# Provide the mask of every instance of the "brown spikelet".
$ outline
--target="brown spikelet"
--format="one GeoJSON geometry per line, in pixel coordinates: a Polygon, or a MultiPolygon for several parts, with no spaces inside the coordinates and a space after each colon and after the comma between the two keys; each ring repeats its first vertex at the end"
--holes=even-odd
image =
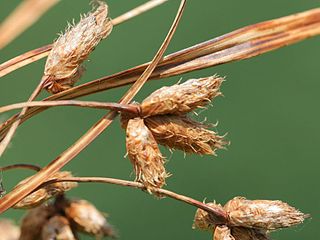
{"type": "Polygon", "coordinates": [[[236,197],[228,202],[224,207],[229,216],[230,225],[235,226],[251,228],[256,228],[268,230],[271,230],[288,227],[302,223],[307,216],[308,216],[285,203],[281,201],[261,200],[248,200],[244,198],[240,197],[236,197]]]}
{"type": "Polygon", "coordinates": [[[83,200],[64,200],[63,206],[63,210],[66,216],[77,230],[87,234],[96,236],[98,239],[104,236],[115,237],[117,236],[113,228],[107,221],[103,214],[92,204],[87,201],[83,200]]]}
{"type": "Polygon", "coordinates": [[[77,239],[74,235],[69,222],[68,219],[62,216],[57,215],[50,218],[43,227],[42,230],[41,236],[42,236],[41,240],[75,240],[77,239]]]}
{"type": "MultiPolygon", "coordinates": [[[[193,229],[206,230],[212,230],[215,228],[215,224],[210,215],[208,212],[202,209],[198,208],[195,215],[194,220],[194,222],[192,226],[193,229]]],[[[206,203],[209,207],[222,209],[222,207],[220,204],[212,203],[206,203]]]]}
{"type": "Polygon", "coordinates": [[[253,229],[241,227],[232,227],[231,229],[231,233],[235,240],[269,240],[269,238],[266,232],[267,231],[265,231],[258,229],[253,229]]]}
{"type": "Polygon", "coordinates": [[[147,117],[156,115],[171,114],[184,114],[193,110],[197,108],[202,107],[206,105],[215,97],[221,95],[219,89],[222,82],[223,78],[215,76],[209,77],[189,80],[181,84],[177,84],[169,87],[163,87],[154,92],[144,100],[141,104],[141,111],[143,117],[147,117]]]}
{"type": "MultiPolygon", "coordinates": [[[[57,182],[47,185],[32,193],[19,202],[13,207],[16,208],[32,208],[39,205],[44,202],[51,198],[64,193],[65,192],[70,190],[78,185],[77,183],[73,182],[57,182]]],[[[63,178],[72,177],[72,173],[65,171],[61,171],[63,172],[58,172],[53,175],[50,179],[58,179],[63,178]]],[[[27,178],[19,183],[16,187],[23,185],[23,184],[29,180],[29,178],[27,178]]]]}
{"type": "Polygon", "coordinates": [[[189,118],[185,116],[164,115],[162,116],[156,116],[145,119],[145,123],[152,133],[158,143],[173,149],[178,149],[183,151],[187,153],[204,154],[213,154],[214,156],[216,150],[224,147],[228,143],[222,138],[224,137],[218,135],[213,131],[207,129],[208,126],[194,121],[189,118]]]}
{"type": "Polygon", "coordinates": [[[134,119],[130,119],[128,122],[126,134],[126,146],[129,158],[134,167],[134,169],[136,176],[136,181],[143,183],[149,192],[153,188],[161,188],[165,183],[165,179],[168,175],[164,167],[164,160],[158,147],[157,143],[149,130],[145,125],[143,119],[136,118],[134,119]]]}
{"type": "Polygon", "coordinates": [[[45,86],[48,91],[52,93],[56,93],[72,87],[74,84],[80,77],[83,71],[83,69],[81,65],[102,39],[106,38],[110,33],[112,29],[112,24],[110,18],[108,18],[108,7],[103,1],[98,1],[99,5],[94,12],[90,12],[85,16],[83,16],[79,23],[74,26],[69,25],[69,26],[65,33],[56,40],[51,51],[48,56],[43,77],[46,81],[46,85],[45,86]]]}
{"type": "Polygon", "coordinates": [[[6,219],[0,219],[0,239],[3,240],[18,240],[20,235],[20,228],[16,225],[10,220],[6,219]]]}
{"type": "Polygon", "coordinates": [[[41,233],[42,228],[44,225],[48,220],[50,218],[55,214],[55,209],[50,205],[42,205],[40,206],[35,208],[28,211],[27,214],[23,217],[21,225],[21,235],[19,239],[20,240],[31,240],[40,239],[41,233]]]}
{"type": "MultiPolygon", "coordinates": [[[[226,226],[217,226],[214,231],[213,240],[236,240],[231,234],[231,233],[230,229],[226,226]]],[[[240,240],[242,239],[237,239],[240,240]]]]}

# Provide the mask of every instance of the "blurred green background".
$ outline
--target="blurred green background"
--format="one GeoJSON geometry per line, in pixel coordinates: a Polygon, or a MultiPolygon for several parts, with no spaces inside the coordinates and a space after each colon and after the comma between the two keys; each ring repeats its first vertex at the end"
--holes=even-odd
{"type": "MultiPolygon", "coordinates": [[[[218,130],[220,134],[227,133],[231,144],[228,150],[218,151],[218,157],[186,155],[176,150],[173,154],[162,148],[168,158],[167,169],[174,175],[167,180],[167,188],[193,197],[199,200],[216,201],[223,204],[235,196],[244,196],[250,199],[277,199],[282,200],[312,215],[312,219],[297,227],[272,233],[272,238],[281,240],[298,239],[319,239],[320,194],[319,189],[320,98],[319,63],[320,39],[317,37],[252,59],[220,66],[146,84],[135,100],[140,101],[154,90],[164,85],[171,85],[180,79],[207,76],[217,73],[228,78],[222,88],[224,96],[217,99],[213,107],[199,115],[200,120],[207,118],[209,122],[219,121],[218,130]]],[[[157,200],[141,191],[122,187],[99,184],[84,184],[70,192],[69,196],[84,198],[92,202],[101,210],[109,214],[111,223],[118,229],[121,239],[211,239],[210,233],[191,230],[195,208],[170,199],[157,200]]],[[[250,24],[307,10],[319,6],[319,1],[309,0],[232,1],[192,0],[188,2],[184,16],[167,53],[182,49],[250,24]]],[[[180,2],[172,0],[167,3],[130,21],[116,27],[110,37],[99,45],[86,63],[87,72],[82,79],[81,83],[114,73],[150,60],[163,40],[180,2]]],[[[52,109],[34,117],[20,127],[9,149],[1,160],[1,166],[16,163],[32,163],[44,166],[69,146],[105,113],[101,110],[69,108],[52,109]]],[[[132,167],[125,155],[125,134],[116,120],[110,128],[98,138],[65,168],[78,176],[105,176],[133,180],[132,167]]],[[[0,63],[24,52],[52,42],[65,27],[68,22],[91,9],[87,0],[67,0],[59,3],[22,35],[0,52],[0,63]]],[[[41,60],[0,79],[0,105],[25,101],[41,78],[45,60],[41,60]]],[[[112,18],[144,2],[136,0],[126,1],[110,1],[109,5],[112,18]]],[[[82,99],[102,101],[117,101],[126,90],[123,88],[89,96],[82,99]]],[[[17,170],[3,173],[4,183],[8,190],[31,172],[17,170]]],[[[16,0],[0,2],[0,21],[4,19],[20,1],[16,0]]],[[[18,220],[25,212],[20,210],[10,210],[1,216],[18,220]]],[[[9,117],[9,113],[0,117],[2,121],[9,117]]]]}

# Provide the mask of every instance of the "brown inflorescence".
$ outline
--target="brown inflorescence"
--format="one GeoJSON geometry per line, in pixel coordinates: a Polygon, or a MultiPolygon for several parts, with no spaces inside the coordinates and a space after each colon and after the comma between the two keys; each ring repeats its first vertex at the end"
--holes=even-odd
{"type": "MultiPolygon", "coordinates": [[[[198,208],[195,215],[194,220],[192,227],[194,229],[204,230],[209,231],[213,230],[216,226],[216,225],[213,219],[208,212],[202,209],[198,208]]],[[[215,204],[217,203],[209,202],[211,203],[206,203],[207,206],[214,208],[219,208],[222,210],[223,210],[222,206],[219,204],[215,204]]]]}
{"type": "Polygon", "coordinates": [[[184,114],[192,111],[200,107],[203,107],[209,103],[215,97],[221,95],[220,88],[223,78],[216,76],[212,76],[204,78],[191,79],[181,84],[177,84],[172,86],[167,87],[163,87],[154,92],[144,100],[141,104],[141,113],[143,117],[147,117],[151,116],[167,114],[184,114]]]}
{"type": "Polygon", "coordinates": [[[55,208],[51,205],[41,205],[41,206],[28,210],[27,214],[23,217],[21,224],[21,234],[19,240],[31,240],[40,239],[41,235],[42,228],[51,216],[52,217],[55,213],[55,208]]]}
{"type": "Polygon", "coordinates": [[[3,240],[18,240],[20,235],[20,228],[16,225],[10,220],[6,219],[0,219],[0,239],[3,240]]]}
{"type": "Polygon", "coordinates": [[[165,183],[165,179],[168,175],[164,167],[164,159],[152,134],[149,129],[145,125],[143,119],[139,118],[129,119],[127,126],[126,135],[126,145],[129,158],[134,167],[134,169],[136,176],[136,181],[140,182],[144,184],[148,191],[152,191],[152,188],[161,188],[165,183]]]}
{"type": "Polygon", "coordinates": [[[187,153],[204,154],[213,154],[214,156],[216,150],[223,148],[228,142],[223,139],[223,136],[219,136],[215,131],[208,130],[208,125],[202,124],[190,119],[190,118],[186,116],[166,115],[161,116],[156,116],[145,119],[145,122],[155,138],[157,142],[167,147],[174,149],[178,149],[183,151],[187,153]]]}
{"type": "MultiPolygon", "coordinates": [[[[73,188],[75,188],[78,184],[74,182],[57,182],[55,183],[49,184],[30,194],[15,205],[14,208],[32,208],[39,205],[53,197],[54,197],[72,189],[73,188]]],[[[61,171],[63,172],[58,172],[51,176],[48,180],[51,179],[59,179],[63,178],[72,177],[72,173],[65,171],[61,171]]],[[[27,178],[19,183],[16,187],[23,185],[23,184],[29,180],[29,178],[27,178]]]]}
{"type": "Polygon", "coordinates": [[[213,240],[243,240],[242,238],[238,238],[236,239],[231,235],[231,231],[230,230],[227,226],[223,225],[221,226],[216,226],[214,232],[213,236],[213,240]]]}
{"type": "Polygon", "coordinates": [[[249,228],[239,227],[231,227],[231,233],[235,240],[269,240],[269,238],[266,231],[264,231],[260,229],[249,228]]]}
{"type": "Polygon", "coordinates": [[[62,203],[63,209],[65,215],[70,221],[75,230],[100,238],[106,236],[115,238],[116,234],[113,228],[107,221],[104,215],[92,204],[85,200],[66,200],[62,203]]]}
{"type": "Polygon", "coordinates": [[[45,67],[43,79],[46,81],[45,88],[52,93],[57,93],[72,87],[81,76],[84,69],[81,65],[88,57],[91,52],[93,51],[100,41],[108,36],[112,30],[112,24],[111,20],[108,16],[108,7],[103,1],[98,1],[99,5],[94,12],[90,12],[86,15],[82,17],[79,23],[73,26],[70,24],[65,33],[62,35],[54,42],[53,47],[49,54],[45,67]]]}
{"type": "Polygon", "coordinates": [[[193,227],[202,230],[211,230],[214,236],[212,240],[269,240],[268,233],[270,231],[283,228],[290,227],[303,222],[305,218],[309,216],[301,212],[281,201],[261,200],[248,200],[242,197],[237,197],[227,202],[223,208],[219,205],[215,203],[207,203],[208,207],[213,207],[220,206],[227,215],[227,222],[222,225],[218,223],[216,223],[209,213],[201,209],[197,209],[194,220],[193,227]]]}
{"type": "Polygon", "coordinates": [[[225,210],[228,214],[230,223],[229,224],[233,226],[238,226],[250,228],[255,228],[268,230],[272,230],[289,227],[295,225],[302,223],[307,216],[307,215],[301,212],[287,204],[281,201],[263,200],[248,200],[242,197],[236,197],[228,202],[224,207],[225,210]]]}
{"type": "Polygon", "coordinates": [[[71,228],[69,221],[64,216],[56,215],[48,220],[43,227],[42,230],[41,236],[42,236],[41,240],[77,240],[71,228]]]}

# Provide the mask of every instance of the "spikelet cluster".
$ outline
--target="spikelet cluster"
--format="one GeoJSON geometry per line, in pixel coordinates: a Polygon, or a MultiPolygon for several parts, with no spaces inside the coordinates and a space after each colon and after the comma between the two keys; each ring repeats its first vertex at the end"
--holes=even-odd
{"type": "Polygon", "coordinates": [[[208,129],[209,126],[195,121],[184,115],[183,116],[169,115],[161,115],[163,116],[158,116],[146,118],[145,122],[148,127],[157,141],[159,143],[171,149],[178,149],[183,151],[187,153],[194,153],[203,155],[208,154],[213,154],[214,156],[216,150],[224,147],[227,143],[222,136],[217,135],[217,133],[213,131],[208,129]]]}
{"type": "MultiPolygon", "coordinates": [[[[44,202],[52,198],[62,194],[72,189],[73,188],[77,187],[78,184],[74,182],[57,182],[45,186],[27,196],[15,205],[14,204],[14,208],[32,208],[36,206],[38,206],[44,202]]],[[[66,171],[62,171],[54,174],[49,178],[52,179],[58,179],[72,177],[71,173],[66,171]]],[[[28,178],[19,183],[16,187],[23,185],[30,179],[28,178]]]]}
{"type": "Polygon", "coordinates": [[[121,126],[126,129],[127,137],[127,149],[128,155],[134,167],[136,175],[136,181],[142,182],[149,191],[153,187],[162,187],[165,183],[164,179],[168,176],[163,165],[164,161],[157,144],[161,144],[172,149],[178,149],[187,153],[204,154],[215,154],[215,151],[224,147],[227,143],[224,139],[215,132],[208,129],[208,125],[202,124],[190,119],[187,114],[196,109],[202,107],[211,102],[214,97],[221,95],[219,88],[224,79],[217,76],[213,76],[205,78],[192,79],[180,84],[168,87],[164,87],[154,92],[143,101],[140,105],[140,113],[139,117],[126,114],[121,114],[121,126]]]}
{"type": "Polygon", "coordinates": [[[112,23],[108,15],[108,7],[103,1],[98,1],[99,5],[95,10],[82,17],[79,23],[73,26],[70,24],[65,33],[62,35],[54,42],[53,47],[49,54],[45,67],[43,79],[46,81],[45,88],[52,93],[57,93],[63,91],[72,87],[81,76],[84,70],[83,66],[81,64],[88,58],[89,54],[93,51],[100,41],[108,36],[112,30],[112,23]]]}
{"type": "MultiPolygon", "coordinates": [[[[268,231],[290,227],[301,223],[309,216],[297,210],[293,207],[281,201],[261,200],[248,200],[242,197],[236,197],[225,204],[223,209],[227,216],[227,222],[223,225],[218,225],[210,218],[210,214],[200,208],[196,212],[194,220],[193,227],[202,230],[211,230],[214,236],[213,240],[268,240],[268,231]]],[[[215,203],[207,203],[207,205],[213,207],[218,205],[215,203]]]]}
{"type": "Polygon", "coordinates": [[[289,227],[295,225],[302,223],[306,217],[306,215],[287,204],[281,201],[263,200],[249,200],[242,197],[236,197],[228,202],[224,207],[229,216],[230,221],[230,225],[251,228],[256,228],[261,229],[272,230],[289,227]]]}
{"type": "Polygon", "coordinates": [[[142,116],[145,117],[167,114],[177,114],[175,115],[184,114],[190,112],[200,107],[203,107],[209,103],[215,97],[221,95],[220,88],[223,79],[219,77],[215,76],[210,77],[195,79],[191,79],[181,84],[177,84],[169,87],[163,87],[154,92],[145,99],[141,104],[141,108],[142,116]]]}
{"type": "Polygon", "coordinates": [[[96,209],[94,205],[84,200],[70,200],[63,197],[58,197],[54,203],[39,206],[28,211],[22,220],[21,229],[21,234],[19,240],[78,240],[78,232],[86,233],[99,239],[103,237],[116,237],[113,227],[109,224],[104,216],[100,211],[96,209]]]}
{"type": "Polygon", "coordinates": [[[161,188],[165,183],[165,179],[168,175],[164,167],[164,159],[153,136],[150,131],[145,125],[143,119],[139,118],[129,119],[127,126],[127,133],[126,144],[129,158],[133,165],[136,176],[136,181],[144,183],[145,187],[149,190],[153,188],[161,188]]]}

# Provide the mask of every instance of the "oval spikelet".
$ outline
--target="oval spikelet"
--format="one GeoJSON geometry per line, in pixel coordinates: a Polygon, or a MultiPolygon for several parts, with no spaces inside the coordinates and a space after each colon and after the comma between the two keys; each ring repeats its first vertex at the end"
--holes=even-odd
{"type": "Polygon", "coordinates": [[[45,88],[52,93],[56,93],[71,88],[81,76],[84,69],[81,65],[102,39],[106,38],[110,33],[112,29],[112,24],[110,19],[108,16],[108,7],[103,1],[98,1],[99,5],[94,12],[90,12],[81,18],[80,22],[74,26],[69,25],[65,33],[62,35],[54,42],[52,50],[50,52],[46,63],[43,77],[46,81],[45,88]]]}
{"type": "Polygon", "coordinates": [[[42,228],[48,220],[51,217],[55,214],[55,210],[52,205],[42,205],[40,206],[30,210],[29,209],[27,213],[23,218],[21,224],[21,234],[19,240],[30,240],[41,239],[41,232],[42,228]]]}
{"type": "Polygon", "coordinates": [[[134,167],[134,169],[136,176],[135,180],[144,184],[148,191],[150,191],[154,188],[161,188],[165,183],[165,179],[168,175],[164,167],[164,159],[158,147],[157,143],[149,130],[145,125],[143,119],[136,118],[128,120],[126,135],[126,146],[129,158],[134,167]]]}
{"type": "Polygon", "coordinates": [[[42,230],[42,240],[77,240],[77,239],[74,235],[69,222],[68,219],[62,216],[56,215],[49,219],[43,227],[42,230]]]}
{"type": "Polygon", "coordinates": [[[171,114],[184,114],[193,110],[197,108],[202,107],[208,104],[215,97],[221,95],[220,90],[220,86],[223,80],[223,78],[216,76],[209,77],[189,80],[181,84],[177,84],[169,87],[163,87],[159,89],[154,92],[144,100],[141,104],[141,111],[143,117],[147,117],[156,115],[171,114]]]}
{"type": "MultiPolygon", "coordinates": [[[[195,215],[194,220],[194,222],[192,226],[193,229],[206,230],[213,230],[216,226],[214,222],[210,216],[210,214],[206,211],[202,209],[198,208],[195,215]]],[[[206,205],[208,205],[210,207],[217,209],[217,208],[222,210],[223,211],[222,207],[220,204],[212,203],[206,203],[206,205]]]]}
{"type": "MultiPolygon", "coordinates": [[[[47,185],[30,194],[15,205],[14,208],[32,208],[37,206],[50,199],[51,198],[64,193],[65,192],[70,190],[78,185],[77,183],[73,182],[58,182],[47,185]]],[[[50,179],[58,179],[63,178],[72,177],[72,173],[65,171],[61,172],[54,173],[50,179]]],[[[22,185],[30,179],[28,178],[18,183],[17,187],[21,185],[22,185]]]]}
{"type": "Polygon", "coordinates": [[[271,230],[288,227],[302,223],[307,216],[308,216],[292,207],[286,203],[281,201],[263,200],[248,200],[244,198],[240,197],[236,197],[228,202],[224,207],[225,211],[228,213],[231,226],[238,226],[250,228],[256,228],[268,230],[271,230]]]}
{"type": "MultiPolygon", "coordinates": [[[[230,229],[226,226],[217,226],[214,231],[214,233],[213,240],[236,240],[231,234],[231,233],[230,229]]],[[[238,240],[242,240],[240,237],[238,240]]]]}
{"type": "Polygon", "coordinates": [[[107,221],[104,215],[92,204],[87,201],[83,200],[66,200],[63,204],[63,210],[66,216],[77,230],[90,235],[93,235],[99,239],[105,236],[110,237],[116,237],[116,234],[113,228],[107,221]]]}
{"type": "Polygon", "coordinates": [[[266,232],[260,229],[256,229],[240,227],[232,227],[231,229],[231,233],[235,240],[269,240],[269,238],[266,232]]]}
{"type": "Polygon", "coordinates": [[[189,118],[185,116],[164,115],[162,116],[156,116],[145,119],[145,123],[152,133],[158,143],[173,149],[178,149],[183,151],[187,153],[192,153],[204,155],[205,154],[211,154],[215,155],[215,151],[218,149],[224,148],[224,145],[228,144],[224,139],[215,132],[207,129],[208,126],[194,121],[189,118]]]}

